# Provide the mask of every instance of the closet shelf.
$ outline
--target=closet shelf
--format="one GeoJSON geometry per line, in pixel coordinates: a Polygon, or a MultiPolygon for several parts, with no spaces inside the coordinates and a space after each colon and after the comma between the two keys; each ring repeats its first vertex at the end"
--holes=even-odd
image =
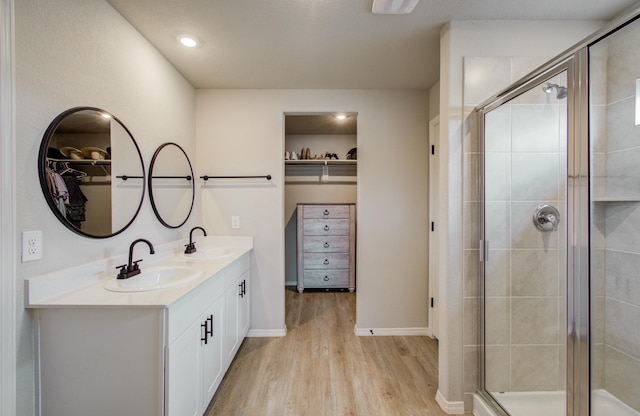
{"type": "Polygon", "coordinates": [[[357,165],[357,160],[351,160],[321,159],[304,159],[300,160],[285,160],[285,165],[297,165],[302,166],[306,165],[311,166],[333,165],[338,166],[352,166],[357,165]]]}
{"type": "Polygon", "coordinates": [[[65,159],[47,158],[48,161],[69,163],[79,165],[111,165],[111,160],[109,159],[102,160],[86,159],[65,159]]]}

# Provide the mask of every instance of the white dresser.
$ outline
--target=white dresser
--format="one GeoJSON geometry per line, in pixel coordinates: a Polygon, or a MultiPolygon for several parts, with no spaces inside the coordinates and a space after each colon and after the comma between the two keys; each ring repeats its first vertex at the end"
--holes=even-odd
{"type": "Polygon", "coordinates": [[[321,288],[325,289],[340,288],[347,288],[352,292],[356,289],[355,277],[355,204],[297,204],[297,289],[301,293],[307,288],[321,288]]]}

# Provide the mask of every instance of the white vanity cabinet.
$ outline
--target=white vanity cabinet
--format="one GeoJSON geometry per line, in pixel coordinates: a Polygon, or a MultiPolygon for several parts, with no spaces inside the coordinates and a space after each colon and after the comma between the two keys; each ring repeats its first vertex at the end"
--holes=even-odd
{"type": "Polygon", "coordinates": [[[214,274],[163,305],[154,299],[170,299],[168,292],[152,294],[136,293],[98,295],[102,305],[72,305],[72,300],[37,307],[39,378],[39,407],[43,416],[126,415],[147,416],[201,416],[206,409],[247,332],[249,325],[248,291],[250,275],[250,252],[246,252],[214,274]],[[120,296],[110,304],[106,300],[120,296]]]}

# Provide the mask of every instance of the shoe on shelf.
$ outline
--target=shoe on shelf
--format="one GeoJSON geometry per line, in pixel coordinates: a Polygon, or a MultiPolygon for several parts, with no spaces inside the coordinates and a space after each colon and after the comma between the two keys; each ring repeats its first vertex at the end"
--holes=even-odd
{"type": "Polygon", "coordinates": [[[283,159],[287,160],[290,160],[290,154],[287,150],[287,152],[285,152],[285,158],[283,159]]]}
{"type": "Polygon", "coordinates": [[[289,160],[298,160],[298,156],[297,156],[296,152],[292,151],[294,152],[291,152],[290,158],[292,158],[289,160]]]}

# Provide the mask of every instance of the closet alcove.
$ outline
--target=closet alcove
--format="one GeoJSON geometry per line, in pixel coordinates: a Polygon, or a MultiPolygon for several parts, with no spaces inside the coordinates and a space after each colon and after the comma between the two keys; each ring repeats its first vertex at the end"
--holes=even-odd
{"type": "MultiPolygon", "coordinates": [[[[302,260],[302,243],[298,244],[302,227],[298,222],[300,206],[306,204],[320,207],[336,207],[352,205],[355,218],[357,195],[357,145],[357,113],[323,113],[321,114],[285,114],[284,150],[285,180],[285,284],[288,289],[302,291],[299,279],[305,274],[306,266],[298,267],[302,260]],[[304,158],[307,152],[310,158],[304,158]],[[343,114],[343,119],[337,118],[343,114]]],[[[305,285],[305,289],[355,289],[353,281],[350,285],[346,269],[351,269],[355,277],[355,244],[353,244],[353,252],[349,253],[348,244],[344,254],[337,254],[338,257],[348,255],[353,259],[350,264],[342,263],[336,266],[339,270],[334,269],[332,254],[327,254],[328,259],[323,258],[320,264],[309,266],[315,269],[306,276],[322,274],[317,285],[305,285]],[[342,276],[333,285],[329,280],[335,276],[342,276]]],[[[328,236],[322,247],[341,237],[328,236]]],[[[352,218],[354,235],[356,219],[352,218]]],[[[316,220],[321,222],[326,220],[321,216],[316,220]]],[[[334,234],[332,229],[327,234],[334,234]]],[[[331,249],[321,251],[336,251],[331,249]]],[[[320,212],[325,212],[324,208],[320,212]]]]}

